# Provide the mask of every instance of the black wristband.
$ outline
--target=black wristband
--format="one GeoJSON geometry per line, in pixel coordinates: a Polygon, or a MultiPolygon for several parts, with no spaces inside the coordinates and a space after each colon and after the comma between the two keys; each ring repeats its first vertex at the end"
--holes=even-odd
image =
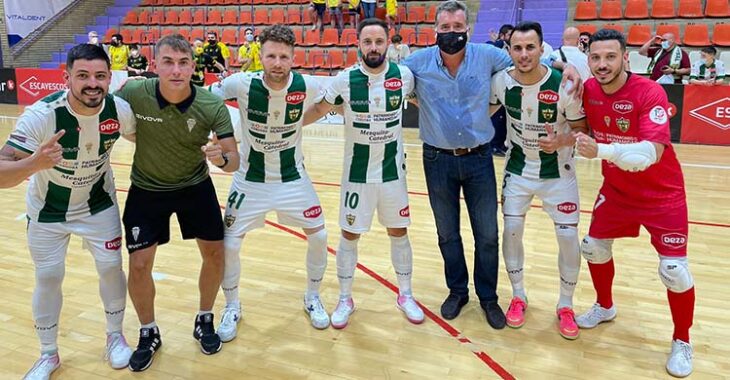
{"type": "Polygon", "coordinates": [[[223,169],[229,162],[229,161],[228,157],[224,154],[221,155],[224,161],[225,162],[221,165],[216,165],[218,168],[223,169]]]}

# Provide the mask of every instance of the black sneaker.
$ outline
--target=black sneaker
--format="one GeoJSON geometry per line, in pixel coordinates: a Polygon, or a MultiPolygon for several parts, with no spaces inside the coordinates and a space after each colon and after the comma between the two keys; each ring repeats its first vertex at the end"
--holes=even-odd
{"type": "Polygon", "coordinates": [[[132,371],[137,372],[146,370],[151,364],[154,356],[157,351],[162,345],[161,339],[158,327],[154,327],[152,328],[144,328],[140,329],[140,335],[138,344],[136,349],[129,360],[129,369],[132,371]]]}
{"type": "Polygon", "coordinates": [[[201,351],[208,356],[219,352],[222,346],[222,342],[219,336],[215,331],[213,323],[214,317],[213,313],[207,313],[202,315],[196,316],[195,325],[193,336],[200,343],[201,351]]]}

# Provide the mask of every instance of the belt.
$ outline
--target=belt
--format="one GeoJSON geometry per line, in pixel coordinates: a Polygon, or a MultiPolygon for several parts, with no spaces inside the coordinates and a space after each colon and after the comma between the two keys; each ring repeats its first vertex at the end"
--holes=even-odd
{"type": "Polygon", "coordinates": [[[460,156],[467,155],[478,152],[482,151],[488,144],[484,144],[479,146],[471,148],[444,149],[443,148],[433,147],[432,148],[439,152],[444,153],[455,156],[460,156]]]}

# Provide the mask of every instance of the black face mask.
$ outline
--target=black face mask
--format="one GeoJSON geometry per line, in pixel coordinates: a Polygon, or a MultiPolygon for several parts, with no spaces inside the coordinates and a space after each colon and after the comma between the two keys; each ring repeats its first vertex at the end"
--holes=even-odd
{"type": "Polygon", "coordinates": [[[467,41],[467,32],[448,32],[446,33],[437,33],[437,44],[440,50],[447,54],[455,54],[465,48],[467,41]]]}
{"type": "Polygon", "coordinates": [[[216,44],[217,40],[215,39],[210,39],[208,40],[209,44],[214,45],[216,44]]]}

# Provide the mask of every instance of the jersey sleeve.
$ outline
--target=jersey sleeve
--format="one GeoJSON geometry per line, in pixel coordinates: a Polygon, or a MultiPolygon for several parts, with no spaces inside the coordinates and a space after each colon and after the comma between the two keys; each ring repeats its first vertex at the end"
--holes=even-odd
{"type": "Polygon", "coordinates": [[[665,92],[661,86],[657,84],[653,84],[652,86],[648,87],[643,94],[637,94],[637,97],[641,96],[644,100],[641,104],[639,119],[639,139],[666,145],[670,145],[670,134],[667,97],[665,92]]]}
{"type": "Polygon", "coordinates": [[[490,105],[496,105],[503,104],[504,92],[504,83],[503,76],[505,73],[504,71],[500,71],[492,76],[491,81],[490,101],[490,105]]]}
{"type": "Polygon", "coordinates": [[[230,51],[227,45],[224,44],[220,42],[218,42],[219,46],[221,50],[221,54],[224,59],[228,60],[230,56],[230,51]]]}
{"type": "Polygon", "coordinates": [[[402,93],[406,97],[415,91],[415,82],[414,75],[408,67],[399,64],[399,68],[401,71],[401,76],[403,81],[404,87],[402,93]]]}
{"type": "Polygon", "coordinates": [[[144,90],[141,88],[146,80],[136,79],[138,80],[129,80],[125,83],[123,87],[115,91],[113,94],[127,102],[132,102],[132,98],[134,93],[139,92],[144,90]]]}
{"type": "Polygon", "coordinates": [[[338,105],[342,103],[342,94],[348,86],[349,78],[349,70],[342,70],[322,92],[319,98],[324,99],[328,104],[338,105]]]}
{"type": "Polygon", "coordinates": [[[129,103],[126,101],[116,96],[114,99],[121,128],[120,133],[123,135],[128,135],[136,133],[136,119],[129,103]]]}
{"type": "Polygon", "coordinates": [[[215,110],[215,116],[213,120],[211,131],[215,132],[218,138],[222,139],[230,137],[234,137],[234,133],[231,119],[230,114],[224,102],[222,100],[216,104],[218,105],[215,110]]]}
{"type": "Polygon", "coordinates": [[[576,121],[584,119],[586,116],[582,104],[582,98],[577,100],[574,96],[568,95],[566,90],[561,86],[559,90],[559,97],[562,104],[562,108],[564,116],[567,121],[576,121]]]}
{"type": "Polygon", "coordinates": [[[240,72],[227,77],[221,81],[213,84],[208,87],[213,94],[225,100],[234,99],[240,97],[246,91],[248,86],[246,84],[250,82],[249,74],[242,72],[240,72]]]}
{"type": "Polygon", "coordinates": [[[509,67],[513,64],[511,57],[507,54],[505,50],[496,47],[491,45],[483,45],[488,48],[489,57],[491,57],[492,68],[492,72],[489,74],[493,74],[503,70],[509,67]]]}
{"type": "Polygon", "coordinates": [[[334,78],[329,76],[318,76],[302,74],[303,79],[304,78],[306,85],[306,89],[305,108],[307,108],[312,104],[314,104],[321,100],[321,96],[323,92],[330,84],[334,78]]]}
{"type": "Polygon", "coordinates": [[[48,129],[47,125],[52,124],[47,120],[51,114],[43,115],[29,106],[18,119],[15,128],[10,134],[7,141],[8,145],[14,148],[29,154],[34,153],[42,143],[51,137],[50,132],[55,132],[48,129]]]}

